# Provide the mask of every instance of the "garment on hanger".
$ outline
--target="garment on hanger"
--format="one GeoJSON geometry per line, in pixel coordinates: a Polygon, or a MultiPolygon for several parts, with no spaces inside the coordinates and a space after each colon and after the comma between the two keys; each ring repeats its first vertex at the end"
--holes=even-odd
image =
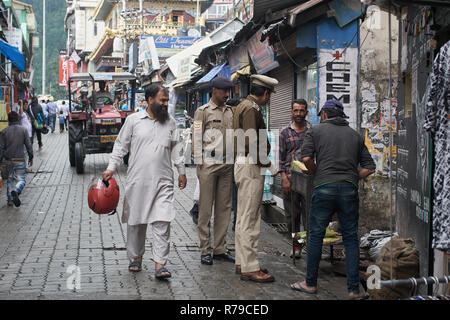
{"type": "Polygon", "coordinates": [[[426,107],[426,115],[424,127],[426,130],[431,132],[434,142],[434,147],[435,169],[433,179],[434,196],[433,201],[433,232],[432,247],[446,251],[450,254],[450,150],[450,107],[450,41],[441,47],[440,51],[434,62],[431,74],[431,86],[426,107]]]}

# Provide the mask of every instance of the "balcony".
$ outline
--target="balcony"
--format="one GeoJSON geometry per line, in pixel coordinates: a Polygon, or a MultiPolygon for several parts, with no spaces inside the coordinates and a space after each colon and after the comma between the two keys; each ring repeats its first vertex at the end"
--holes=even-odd
{"type": "Polygon", "coordinates": [[[122,65],[122,58],[118,57],[104,56],[98,60],[97,66],[97,70],[98,72],[103,71],[110,71],[111,69],[115,69],[115,67],[121,67],[122,65]]]}

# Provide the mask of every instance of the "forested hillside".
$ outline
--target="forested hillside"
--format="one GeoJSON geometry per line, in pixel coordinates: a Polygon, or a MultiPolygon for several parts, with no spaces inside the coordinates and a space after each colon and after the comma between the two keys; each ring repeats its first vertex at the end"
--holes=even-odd
{"type": "MultiPolygon", "coordinates": [[[[57,98],[63,98],[65,92],[65,88],[60,88],[58,84],[59,68],[59,51],[66,48],[66,34],[64,31],[64,19],[66,11],[65,0],[46,0],[46,55],[47,59],[46,72],[46,76],[47,84],[46,93],[54,95],[57,98]]],[[[43,0],[21,0],[24,2],[33,5],[37,21],[40,41],[39,49],[35,49],[33,60],[33,65],[34,71],[33,84],[36,89],[36,93],[39,94],[42,92],[42,61],[43,39],[43,26],[42,22],[43,14],[43,0]]]]}

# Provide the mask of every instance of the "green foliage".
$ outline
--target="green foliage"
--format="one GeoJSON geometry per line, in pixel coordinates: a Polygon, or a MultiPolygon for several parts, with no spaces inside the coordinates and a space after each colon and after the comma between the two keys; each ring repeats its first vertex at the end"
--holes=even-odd
{"type": "MultiPolygon", "coordinates": [[[[57,99],[63,99],[65,96],[65,87],[59,87],[59,51],[66,48],[66,41],[67,35],[64,29],[64,19],[66,11],[65,0],[46,0],[46,93],[51,94],[57,99]]],[[[43,41],[43,25],[42,21],[43,15],[43,0],[21,0],[24,2],[33,5],[37,23],[40,41],[39,48],[35,49],[33,56],[33,66],[34,70],[33,85],[37,94],[42,93],[42,63],[43,41]]]]}

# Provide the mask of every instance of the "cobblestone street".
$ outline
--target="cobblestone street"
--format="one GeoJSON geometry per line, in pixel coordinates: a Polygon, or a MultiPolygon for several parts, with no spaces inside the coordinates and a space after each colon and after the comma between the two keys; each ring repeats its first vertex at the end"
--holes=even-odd
{"type": "MultiPolygon", "coordinates": [[[[177,216],[171,227],[171,250],[168,267],[173,277],[167,281],[160,281],[154,278],[154,265],[151,255],[151,240],[147,240],[142,273],[128,272],[128,261],[125,248],[126,226],[120,223],[123,193],[119,205],[119,213],[113,216],[98,216],[89,209],[87,203],[88,184],[93,177],[99,177],[107,165],[108,154],[86,155],[85,175],[77,175],[75,169],[70,166],[68,158],[67,133],[43,135],[44,148],[39,151],[35,140],[35,159],[32,173],[27,174],[27,184],[21,196],[22,205],[18,208],[6,206],[6,180],[3,185],[0,202],[0,299],[227,299],[346,299],[346,277],[335,276],[329,262],[322,261],[319,277],[319,293],[313,296],[290,290],[289,284],[304,278],[306,255],[294,265],[289,257],[291,248],[290,243],[266,223],[262,223],[260,241],[260,261],[276,278],[275,283],[263,284],[242,281],[234,273],[234,264],[216,260],[212,266],[201,265],[196,228],[188,212],[192,206],[192,197],[195,185],[194,168],[188,168],[188,187],[181,192],[177,187],[175,196],[177,216]],[[79,289],[68,289],[67,284],[72,266],[77,266],[81,272],[79,289]]],[[[115,176],[123,192],[126,179],[126,167],[122,166],[115,176]]],[[[234,251],[234,234],[230,226],[228,240],[229,248],[234,251]]]]}

